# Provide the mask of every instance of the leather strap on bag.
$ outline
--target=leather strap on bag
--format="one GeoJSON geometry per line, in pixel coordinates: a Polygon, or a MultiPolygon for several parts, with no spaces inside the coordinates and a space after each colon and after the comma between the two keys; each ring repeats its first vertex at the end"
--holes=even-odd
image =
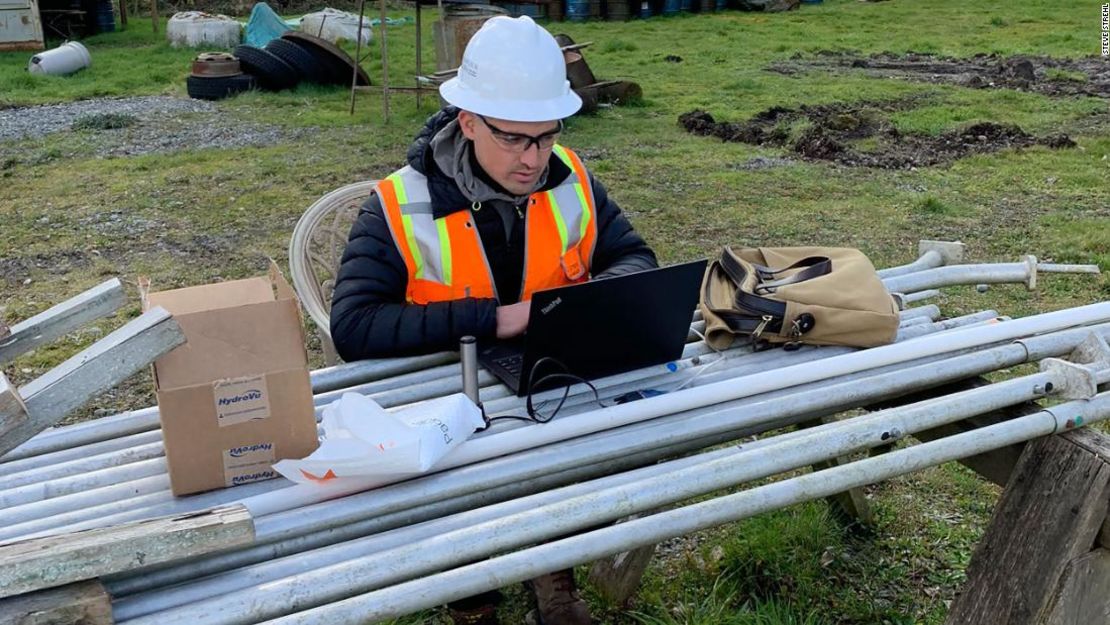
{"type": "Polygon", "coordinates": [[[760,342],[778,343],[789,349],[803,343],[822,345],[874,346],[891,342],[895,337],[899,320],[897,307],[866,256],[858,250],[849,248],[815,247],[733,249],[725,247],[718,261],[711,263],[703,283],[701,307],[706,323],[706,341],[718,349],[726,347],[737,337],[749,337],[760,342]]]}
{"type": "MultiPolygon", "coordinates": [[[[757,339],[764,331],[781,332],[786,310],[786,303],[763,297],[756,293],[773,293],[778,287],[799,283],[829,274],[832,269],[831,259],[821,256],[812,256],[797,261],[786,267],[775,269],[752,263],[758,278],[753,294],[738,287],[735,294],[735,310],[724,309],[713,310],[734,332],[750,334],[757,339]],[[767,280],[780,274],[802,267],[806,268],[786,278],[776,280],[767,280]],[[751,311],[758,314],[746,315],[735,311],[738,310],[751,311]]],[[[710,270],[718,267],[738,286],[745,283],[749,271],[733,255],[730,248],[725,247],[719,262],[714,262],[710,270]]],[[[709,301],[708,282],[702,300],[709,301]]],[[[799,327],[797,331],[802,332],[809,330],[799,327]]]]}

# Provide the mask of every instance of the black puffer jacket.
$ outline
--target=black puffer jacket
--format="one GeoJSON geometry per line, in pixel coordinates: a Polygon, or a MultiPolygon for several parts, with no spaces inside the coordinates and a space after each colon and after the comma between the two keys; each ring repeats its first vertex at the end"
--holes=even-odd
{"type": "MultiPolygon", "coordinates": [[[[393,240],[378,197],[373,196],[365,203],[352,229],[337,278],[331,313],[331,334],[338,352],[345,361],[416,354],[457,348],[459,338],[468,334],[484,339],[495,335],[497,300],[471,298],[421,305],[406,303],[407,270],[393,240]]],[[[657,267],[656,257],[599,183],[590,176],[597,209],[598,236],[590,271],[595,279],[657,267]]],[[[473,213],[502,305],[519,301],[524,261],[524,220],[515,218],[511,237],[505,238],[505,225],[497,210],[481,210],[473,213]]],[[[443,173],[432,157],[431,138],[457,117],[457,109],[448,108],[431,117],[408,150],[408,163],[427,177],[434,217],[438,218],[459,210],[469,210],[471,205],[452,178],[443,173]]],[[[541,191],[555,187],[573,172],[557,157],[552,154],[546,181],[541,191]]]]}

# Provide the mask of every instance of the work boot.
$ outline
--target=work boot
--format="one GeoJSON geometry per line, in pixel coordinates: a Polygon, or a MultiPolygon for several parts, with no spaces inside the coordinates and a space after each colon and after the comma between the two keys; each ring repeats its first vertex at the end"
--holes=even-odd
{"type": "Polygon", "coordinates": [[[530,580],[527,585],[534,595],[536,602],[536,609],[531,611],[526,618],[528,625],[591,625],[591,620],[586,602],[580,598],[576,588],[572,569],[566,569],[541,576],[530,580]]]}
{"type": "Polygon", "coordinates": [[[490,591],[476,596],[449,603],[447,607],[449,615],[454,625],[499,625],[496,609],[502,598],[498,591],[490,591]]]}

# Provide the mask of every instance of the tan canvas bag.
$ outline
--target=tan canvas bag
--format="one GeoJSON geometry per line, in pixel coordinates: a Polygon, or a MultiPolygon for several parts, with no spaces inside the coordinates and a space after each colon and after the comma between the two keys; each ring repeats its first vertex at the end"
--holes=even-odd
{"type": "Polygon", "coordinates": [[[857,249],[814,247],[755,248],[736,250],[725,247],[719,260],[709,265],[703,282],[700,305],[706,324],[706,341],[715,349],[724,349],[731,345],[737,336],[749,336],[753,339],[794,346],[799,344],[836,345],[867,347],[893,342],[899,323],[898,308],[867,257],[857,249]]]}

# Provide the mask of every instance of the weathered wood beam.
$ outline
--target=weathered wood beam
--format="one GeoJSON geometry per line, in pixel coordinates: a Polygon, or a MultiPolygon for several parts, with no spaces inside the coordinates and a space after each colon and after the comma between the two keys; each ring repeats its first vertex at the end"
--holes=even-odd
{"type": "Polygon", "coordinates": [[[66,415],[100,393],[118,384],[169,351],[185,342],[185,338],[177,323],[165,309],[158,307],[133,320],[83,351],[18,390],[26,407],[27,418],[13,429],[0,435],[0,456],[61,420],[66,415]]]}
{"type": "Polygon", "coordinates": [[[235,505],[196,513],[135,522],[111,527],[0,544],[0,598],[12,596],[203,554],[222,549],[248,545],[254,541],[254,527],[250,514],[243,505],[235,505]]]}
{"type": "MultiPolygon", "coordinates": [[[[856,523],[866,526],[874,525],[874,516],[863,488],[853,488],[825,498],[833,514],[843,522],[856,523]]],[[[816,472],[850,462],[850,458],[842,457],[819,462],[812,465],[812,470],[816,472]]],[[[800,429],[809,428],[836,421],[835,417],[823,417],[817,419],[801,423],[796,427],[800,429]]]]}
{"type": "MultiPolygon", "coordinates": [[[[656,544],[650,544],[629,551],[618,553],[596,561],[592,564],[588,574],[588,578],[594,590],[613,604],[623,605],[631,598],[638,588],[641,580],[656,550],[656,544]]],[[[629,516],[618,522],[623,522],[662,512],[665,507],[648,512],[629,516]]]]}
{"type": "Polygon", "coordinates": [[[1009,625],[1042,625],[1053,611],[1065,572],[1073,560],[1090,553],[1106,516],[1110,494],[1110,437],[1087,428],[1033,440],[1027,444],[968,568],[968,582],[953,604],[946,625],[981,625],[985,623],[1005,623],[1009,625]]]}
{"type": "Polygon", "coordinates": [[[1043,623],[1045,625],[1081,625],[1110,623],[1110,552],[1105,549],[1097,549],[1070,561],[1061,579],[1049,613],[1043,623]]]}
{"type": "Polygon", "coordinates": [[[122,285],[118,279],[112,279],[101,284],[11,327],[9,335],[5,336],[0,332],[0,363],[11,361],[16,357],[38,346],[79,328],[85,324],[113,313],[126,303],[126,295],[122,285]]]}
{"type": "Polygon", "coordinates": [[[14,429],[27,420],[26,408],[16,388],[12,386],[4,374],[0,371],[0,436],[14,429]]]}
{"type": "Polygon", "coordinates": [[[110,625],[114,623],[111,606],[111,598],[99,581],[91,580],[42,591],[30,593],[0,600],[0,625],[110,625]]]}
{"type": "MultiPolygon", "coordinates": [[[[1043,408],[1034,402],[1025,402],[1010,407],[978,415],[964,420],[914,434],[915,439],[927,442],[962,433],[1015,418],[1039,412],[1043,408]]],[[[960,463],[973,470],[982,477],[1001,486],[1005,486],[1024,448],[1024,442],[959,460],[960,463]]],[[[991,383],[983,377],[976,377],[897,398],[897,400],[885,402],[868,407],[869,410],[878,410],[909,404],[984,386],[991,383]]],[[[886,450],[873,451],[873,455],[886,450]]]]}

